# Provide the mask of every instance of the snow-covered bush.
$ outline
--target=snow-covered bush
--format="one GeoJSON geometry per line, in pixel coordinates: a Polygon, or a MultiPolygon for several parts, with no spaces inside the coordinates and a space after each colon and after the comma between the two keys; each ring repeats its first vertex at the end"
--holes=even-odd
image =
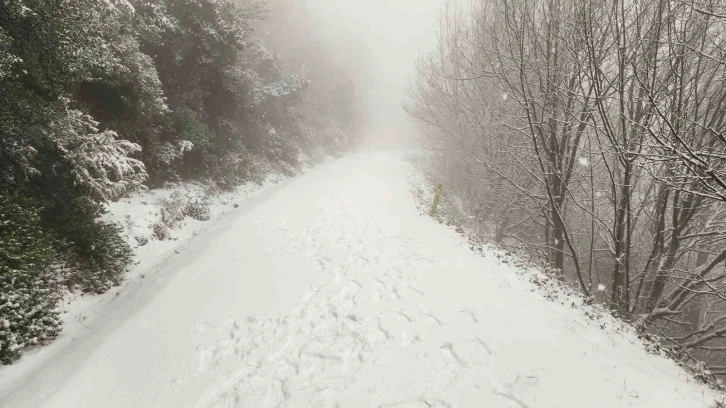
{"type": "Polygon", "coordinates": [[[122,282],[123,274],[133,258],[133,253],[128,244],[121,236],[122,227],[117,224],[95,221],[83,226],[85,233],[74,252],[68,256],[71,268],[64,278],[65,285],[73,289],[78,289],[85,292],[102,293],[114,286],[118,285],[122,282]]]}
{"type": "Polygon", "coordinates": [[[149,238],[145,236],[135,236],[134,238],[140,248],[141,247],[147,245],[149,241],[149,238]]]}
{"type": "Polygon", "coordinates": [[[146,169],[143,162],[130,156],[141,151],[141,147],[137,144],[124,140],[119,140],[117,134],[111,130],[99,131],[99,123],[90,116],[78,110],[69,108],[70,99],[62,98],[61,103],[66,112],[59,120],[55,122],[52,128],[54,132],[53,138],[61,151],[72,167],[72,173],[76,179],[76,183],[89,191],[94,198],[100,200],[113,200],[143,188],[143,184],[147,177],[146,169]]]}
{"type": "Polygon", "coordinates": [[[158,240],[162,241],[168,238],[170,233],[169,229],[162,221],[158,221],[152,225],[152,233],[154,238],[158,240]]]}
{"type": "Polygon", "coordinates": [[[41,228],[40,219],[37,212],[28,201],[0,193],[0,363],[8,364],[19,358],[21,352],[25,347],[44,342],[55,336],[60,329],[60,322],[54,309],[58,298],[50,268],[54,255],[52,241],[49,234],[41,228]]]}
{"type": "Polygon", "coordinates": [[[175,228],[186,216],[187,197],[177,190],[169,198],[161,199],[160,202],[161,205],[160,210],[160,217],[161,223],[169,228],[175,228]]]}
{"type": "Polygon", "coordinates": [[[210,219],[211,213],[208,202],[204,200],[195,199],[188,202],[187,203],[184,211],[187,216],[193,219],[200,221],[206,221],[210,219]]]}
{"type": "MultiPolygon", "coordinates": [[[[179,136],[181,140],[188,141],[192,146],[196,146],[200,148],[205,148],[209,146],[213,138],[212,133],[207,124],[200,120],[199,115],[189,108],[184,107],[177,110],[174,115],[179,127],[179,136]]],[[[182,154],[186,151],[192,149],[185,149],[184,146],[190,146],[185,144],[178,144],[179,150],[182,154]]]]}
{"type": "Polygon", "coordinates": [[[211,213],[208,200],[182,193],[181,191],[175,191],[171,196],[160,200],[160,220],[152,225],[153,237],[159,240],[164,240],[168,238],[170,234],[170,230],[178,227],[181,222],[187,217],[201,221],[206,221],[210,219],[211,213]]]}
{"type": "Polygon", "coordinates": [[[238,152],[229,152],[210,159],[208,163],[209,167],[209,175],[222,190],[230,190],[245,180],[255,180],[253,173],[251,171],[252,158],[253,156],[246,152],[236,153],[238,152]]]}
{"type": "Polygon", "coordinates": [[[258,105],[283,98],[289,97],[302,90],[308,83],[297,75],[295,74],[277,79],[259,88],[254,90],[252,95],[254,104],[258,105]]]}

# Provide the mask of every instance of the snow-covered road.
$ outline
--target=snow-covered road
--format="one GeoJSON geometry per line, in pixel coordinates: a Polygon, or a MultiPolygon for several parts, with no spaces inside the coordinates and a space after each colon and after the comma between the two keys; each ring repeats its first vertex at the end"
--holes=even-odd
{"type": "Polygon", "coordinates": [[[415,172],[399,153],[364,153],[334,161],[271,190],[243,206],[194,239],[183,252],[146,278],[143,286],[106,305],[105,316],[85,338],[64,348],[22,385],[0,392],[1,407],[253,407],[558,407],[709,407],[714,396],[668,360],[647,354],[635,336],[606,330],[575,308],[549,301],[512,267],[500,264],[493,255],[478,256],[451,230],[420,214],[410,191],[415,172]]]}

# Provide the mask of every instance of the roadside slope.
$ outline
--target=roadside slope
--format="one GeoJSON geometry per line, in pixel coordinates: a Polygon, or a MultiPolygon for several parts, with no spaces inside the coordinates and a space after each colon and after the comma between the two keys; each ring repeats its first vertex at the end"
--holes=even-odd
{"type": "Polygon", "coordinates": [[[494,254],[475,255],[456,234],[419,213],[409,188],[416,172],[396,153],[364,153],[331,162],[283,185],[193,240],[185,251],[147,279],[146,286],[124,300],[130,307],[112,309],[89,340],[49,362],[38,376],[18,389],[0,391],[2,407],[293,407],[613,407],[709,407],[715,395],[692,380],[671,361],[647,354],[635,335],[604,330],[577,309],[548,301],[512,267],[500,264],[494,254]]]}

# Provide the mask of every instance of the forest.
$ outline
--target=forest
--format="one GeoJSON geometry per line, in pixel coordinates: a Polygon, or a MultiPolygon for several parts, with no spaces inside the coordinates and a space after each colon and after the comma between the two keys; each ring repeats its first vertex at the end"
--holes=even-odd
{"type": "MultiPolygon", "coordinates": [[[[357,142],[362,118],[359,108],[359,92],[344,69],[302,53],[283,55],[267,44],[284,44],[268,30],[259,33],[271,9],[288,7],[284,1],[262,2],[251,0],[3,0],[0,4],[0,363],[14,362],[26,347],[48,342],[62,330],[57,306],[67,290],[101,294],[121,282],[134,253],[119,234],[119,226],[100,219],[106,203],[133,193],[178,182],[199,182],[227,191],[242,183],[259,179],[271,171],[292,175],[304,164],[340,154],[357,142]],[[301,70],[308,63],[315,70],[301,70]]],[[[204,211],[192,207],[190,216],[205,218],[204,211]]]]}
{"type": "Polygon", "coordinates": [[[726,3],[714,0],[477,0],[470,2],[450,1],[441,17],[437,48],[419,59],[406,108],[426,129],[421,139],[446,188],[459,199],[480,233],[509,248],[523,248],[554,270],[586,298],[605,305],[615,315],[632,323],[646,335],[655,336],[670,354],[691,363],[699,362],[702,376],[726,376],[726,116],[726,3]]]}

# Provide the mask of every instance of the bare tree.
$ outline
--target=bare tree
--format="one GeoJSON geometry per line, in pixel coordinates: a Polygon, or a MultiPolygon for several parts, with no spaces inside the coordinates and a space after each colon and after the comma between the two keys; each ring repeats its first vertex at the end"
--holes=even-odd
{"type": "Polygon", "coordinates": [[[726,7],[714,0],[539,0],[523,2],[512,0],[477,0],[466,10],[452,1],[442,16],[438,50],[419,61],[419,76],[412,84],[408,111],[425,125],[423,141],[447,163],[443,175],[477,221],[490,225],[490,233],[497,242],[523,242],[535,250],[544,249],[550,263],[576,282],[581,291],[609,304],[613,311],[664,337],[671,344],[721,365],[726,364],[712,354],[726,348],[725,249],[726,225],[724,176],[726,172],[726,124],[724,120],[726,88],[720,85],[726,75],[726,7]]]}

